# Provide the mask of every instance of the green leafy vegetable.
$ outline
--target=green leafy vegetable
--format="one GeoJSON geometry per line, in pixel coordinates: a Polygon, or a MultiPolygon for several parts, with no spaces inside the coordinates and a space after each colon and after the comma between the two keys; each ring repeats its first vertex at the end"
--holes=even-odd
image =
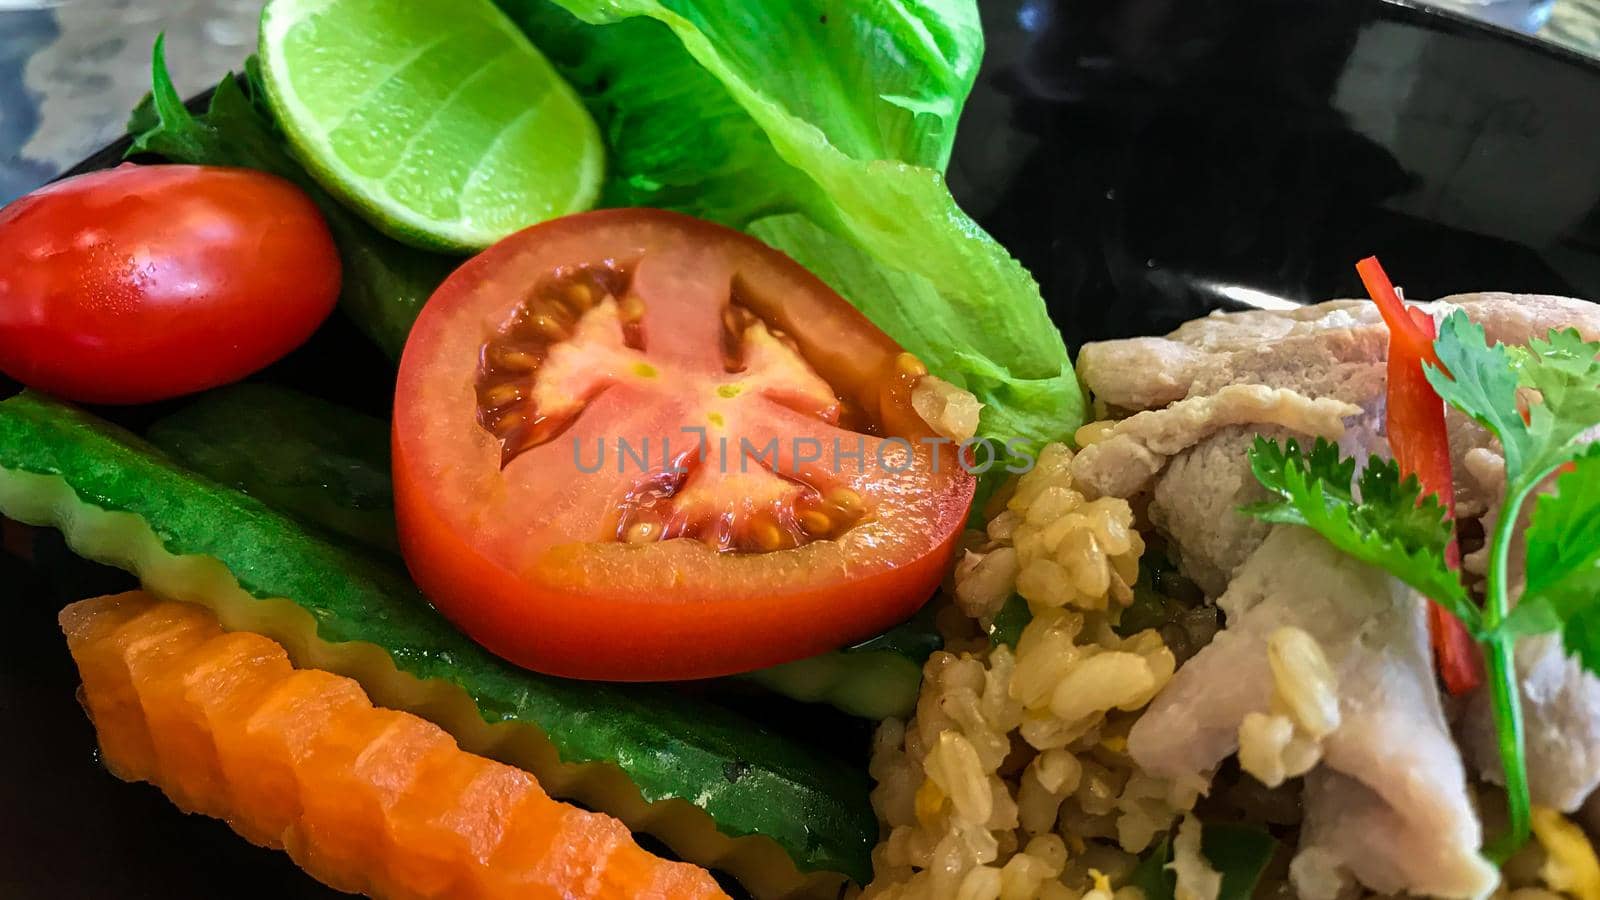
{"type": "Polygon", "coordinates": [[[1263,872],[1279,848],[1279,842],[1263,829],[1253,826],[1226,824],[1206,825],[1202,835],[1202,852],[1223,878],[1217,900],[1249,900],[1263,872]]]}
{"type": "Polygon", "coordinates": [[[1458,311],[1444,321],[1434,347],[1443,368],[1427,367],[1427,377],[1441,398],[1489,429],[1502,444],[1506,465],[1506,493],[1487,547],[1489,556],[1482,608],[1473,604],[1443,555],[1452,529],[1436,497],[1419,502],[1420,489],[1414,477],[1401,482],[1397,465],[1374,458],[1363,472],[1358,492],[1351,487],[1355,461],[1340,459],[1334,447],[1321,441],[1308,457],[1291,442],[1282,448],[1260,438],[1250,452],[1256,479],[1278,496],[1274,501],[1249,507],[1245,511],[1268,521],[1309,526],[1347,554],[1379,567],[1449,609],[1485,647],[1487,676],[1508,795],[1509,830],[1486,851],[1503,861],[1529,838],[1531,804],[1527,779],[1520,692],[1514,662],[1514,643],[1518,636],[1558,631],[1567,647],[1591,671],[1600,672],[1600,448],[1582,439],[1600,420],[1600,343],[1584,341],[1574,330],[1555,331],[1521,349],[1489,344],[1484,329],[1458,311]],[[1537,502],[1526,534],[1527,584],[1514,613],[1509,559],[1523,507],[1554,474],[1571,466],[1537,502]],[[1518,400],[1521,390],[1534,392],[1525,405],[1518,400]]]}
{"type": "MultiPolygon", "coordinates": [[[[1222,878],[1217,900],[1249,900],[1265,869],[1280,847],[1280,843],[1261,827],[1229,824],[1205,825],[1202,832],[1201,852],[1222,878]]],[[[1176,877],[1168,867],[1172,859],[1171,838],[1164,837],[1148,850],[1128,876],[1126,883],[1141,889],[1146,900],[1174,900],[1176,893],[1176,877]]]]}
{"type": "Polygon", "coordinates": [[[1083,418],[1083,400],[1059,333],[1051,322],[1031,276],[958,208],[942,180],[959,114],[976,74],[983,43],[976,7],[970,0],[878,1],[858,3],[617,0],[497,0],[588,101],[612,150],[605,204],[663,206],[750,230],[816,272],[937,373],[972,391],[984,402],[983,435],[1041,441],[1070,433],[1083,418]]]}
{"type": "Polygon", "coordinates": [[[1176,878],[1174,873],[1166,868],[1172,858],[1171,838],[1164,835],[1146,851],[1137,864],[1128,874],[1126,884],[1140,889],[1145,900],[1174,900],[1176,891],[1176,878]]]}
{"type": "MultiPolygon", "coordinates": [[[[1084,401],[1064,345],[1030,275],[956,205],[943,181],[960,113],[981,61],[982,32],[972,0],[882,0],[842,5],[816,0],[741,2],[730,0],[497,0],[579,92],[602,128],[611,161],[601,205],[666,207],[751,231],[808,266],[935,372],[975,393],[983,403],[982,436],[1038,443],[1068,435],[1083,421],[1084,401]]],[[[155,102],[135,118],[142,149],[183,161],[263,167],[312,187],[259,110],[236,85],[225,85],[207,116],[195,118],[183,110],[158,59],[155,102]]],[[[439,258],[403,249],[315,191],[346,257],[347,311],[394,356],[420,306],[449,266],[439,258]]]]}
{"type": "Polygon", "coordinates": [[[1032,621],[1032,613],[1025,600],[1019,595],[1012,594],[1003,605],[988,628],[989,637],[992,646],[1005,645],[1015,648],[1025,628],[1032,621]]]}
{"type": "MultiPolygon", "coordinates": [[[[163,41],[158,37],[153,54],[153,91],[129,119],[129,130],[135,136],[129,155],[151,153],[182,163],[244,167],[265,171],[288,179],[304,189],[322,211],[340,251],[343,273],[341,305],[360,328],[392,357],[397,359],[409,330],[423,304],[457,262],[451,258],[418,251],[386,237],[323,192],[290,155],[272,120],[232,74],[219,83],[205,115],[195,116],[184,105],[171,80],[164,58],[163,41]]],[[[247,83],[259,83],[249,76],[254,61],[246,63],[247,83]]]]}
{"type": "Polygon", "coordinates": [[[1428,378],[1443,399],[1488,428],[1503,444],[1509,497],[1520,487],[1532,488],[1556,468],[1573,458],[1580,448],[1573,443],[1580,434],[1600,421],[1600,365],[1592,360],[1597,345],[1585,344],[1575,331],[1552,331],[1548,340],[1531,341],[1527,352],[1514,355],[1506,346],[1488,344],[1483,328],[1458,311],[1444,321],[1436,347],[1444,371],[1429,367],[1428,378]],[[1526,422],[1516,397],[1519,386],[1541,391],[1544,401],[1528,405],[1526,422]],[[1587,363],[1580,361],[1585,348],[1591,356],[1587,363]]]}
{"type": "Polygon", "coordinates": [[[1600,671],[1600,574],[1600,444],[1595,444],[1577,461],[1571,471],[1558,477],[1555,491],[1537,498],[1527,533],[1526,587],[1522,598],[1507,620],[1506,629],[1518,633],[1540,633],[1560,630],[1567,650],[1579,657],[1590,671],[1600,671]]]}

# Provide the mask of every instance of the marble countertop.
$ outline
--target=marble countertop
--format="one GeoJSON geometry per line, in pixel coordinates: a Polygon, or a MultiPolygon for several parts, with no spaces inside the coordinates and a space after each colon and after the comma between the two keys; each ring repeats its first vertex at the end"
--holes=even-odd
{"type": "MultiPolygon", "coordinates": [[[[156,34],[164,31],[175,82],[185,96],[211,86],[252,52],[261,0],[0,0],[0,204],[45,182],[123,132],[127,114],[148,89],[150,46],[156,34]]],[[[1600,58],[1600,0],[1559,0],[1539,37],[1600,58]]]]}

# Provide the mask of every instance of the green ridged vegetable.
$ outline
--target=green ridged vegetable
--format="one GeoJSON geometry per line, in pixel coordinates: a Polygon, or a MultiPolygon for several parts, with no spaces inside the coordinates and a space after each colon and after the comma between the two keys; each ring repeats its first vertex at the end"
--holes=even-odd
{"type": "Polygon", "coordinates": [[[215,390],[152,425],[144,436],[188,469],[252,496],[300,521],[393,555],[398,553],[390,472],[389,423],[286,388],[260,384],[241,384],[215,390]]]}
{"type": "Polygon", "coordinates": [[[866,880],[878,828],[867,800],[868,782],[862,769],[800,746],[720,708],[658,688],[573,682],[518,670],[481,650],[431,609],[408,580],[382,564],[319,539],[251,497],[187,472],[137,439],[91,416],[29,391],[0,403],[0,513],[23,523],[60,528],[82,556],[134,572],[158,595],[212,607],[229,629],[258,631],[286,644],[297,663],[356,677],[379,704],[419,713],[448,729],[469,749],[523,765],[553,793],[614,814],[634,828],[658,835],[685,858],[730,871],[759,896],[833,895],[846,878],[866,880]]]}
{"type": "Polygon", "coordinates": [[[826,703],[851,715],[872,719],[909,716],[914,709],[921,683],[921,665],[896,651],[879,650],[859,652],[840,651],[803,659],[738,676],[774,692],[800,701],[826,703]]]}

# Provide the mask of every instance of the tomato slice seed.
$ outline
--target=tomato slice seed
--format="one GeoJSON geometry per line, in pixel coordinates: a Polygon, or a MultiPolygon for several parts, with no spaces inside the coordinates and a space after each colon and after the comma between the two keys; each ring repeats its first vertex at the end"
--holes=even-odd
{"type": "MultiPolygon", "coordinates": [[[[612,261],[560,269],[541,281],[483,343],[476,385],[479,424],[500,441],[502,470],[527,451],[560,437],[609,384],[621,378],[660,382],[667,374],[651,360],[643,324],[648,312],[646,301],[630,289],[636,263],[612,261]]],[[[620,493],[611,539],[632,545],[688,537],[725,552],[774,552],[840,536],[868,515],[859,495],[820,476],[775,471],[763,452],[719,434],[714,445],[705,428],[727,429],[730,412],[721,408],[695,409],[691,402],[684,410],[701,413],[701,447],[678,455],[663,473],[641,470],[637,479],[620,493]],[[744,515],[728,512],[728,497],[743,498],[744,515]]],[[[702,380],[713,385],[712,407],[732,407],[769,402],[832,425],[858,418],[859,410],[846,404],[806,360],[797,341],[747,306],[734,284],[720,312],[721,372],[680,372],[670,359],[661,362],[679,382],[702,380]]],[[[901,379],[918,379],[928,371],[915,356],[904,352],[895,359],[895,372],[901,379]]]]}
{"type": "Polygon", "coordinates": [[[428,303],[407,345],[397,385],[394,427],[396,511],[408,568],[431,601],[486,648],[520,664],[569,678],[678,679],[728,674],[812,655],[883,630],[925,603],[944,575],[971,500],[974,480],[911,403],[926,369],[838,295],[790,259],[738,232],[661,211],[611,210],[546,223],[515,235],[463,265],[428,303]]]}

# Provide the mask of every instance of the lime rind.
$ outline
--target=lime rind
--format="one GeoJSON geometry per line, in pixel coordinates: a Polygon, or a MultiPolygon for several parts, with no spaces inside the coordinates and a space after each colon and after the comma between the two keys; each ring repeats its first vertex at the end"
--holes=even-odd
{"type": "Polygon", "coordinates": [[[598,198],[604,170],[604,148],[599,129],[577,95],[522,32],[487,0],[271,0],[262,12],[259,52],[268,99],[296,154],[321,184],[383,231],[401,241],[430,250],[473,253],[530,224],[590,208],[598,198]]]}

